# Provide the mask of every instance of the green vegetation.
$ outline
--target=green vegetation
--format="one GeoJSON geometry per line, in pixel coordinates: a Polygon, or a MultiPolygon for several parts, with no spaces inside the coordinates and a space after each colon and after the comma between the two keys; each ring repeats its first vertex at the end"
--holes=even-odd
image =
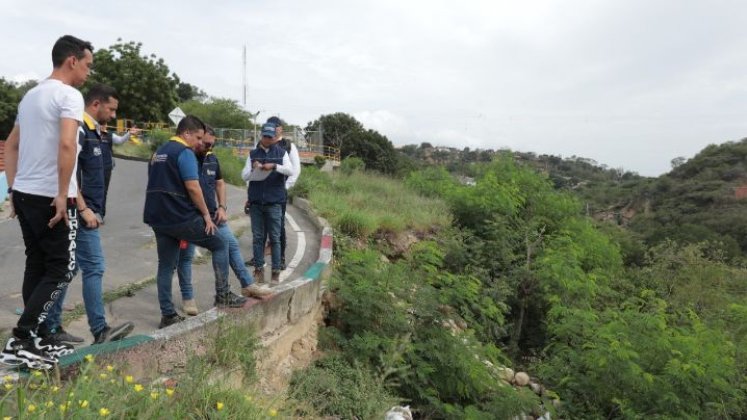
{"type": "Polygon", "coordinates": [[[386,177],[358,172],[347,175],[339,174],[328,175],[315,168],[305,168],[303,174],[294,188],[293,193],[308,198],[320,215],[328,219],[344,234],[359,238],[365,238],[375,233],[397,232],[407,229],[425,233],[434,227],[446,225],[451,221],[447,209],[441,201],[423,197],[404,187],[401,183],[386,177]]]}
{"type": "MultiPolygon", "coordinates": [[[[295,193],[310,198],[316,209],[336,227],[336,271],[329,283],[333,294],[320,345],[327,355],[299,377],[309,378],[305,385],[295,384],[292,393],[308,396],[328,385],[331,398],[305,400],[325,414],[376,413],[390,403],[372,404],[392,397],[412,406],[423,418],[505,418],[524,413],[539,415],[546,411],[565,418],[732,418],[747,415],[746,351],[747,289],[743,288],[747,270],[730,264],[730,258],[709,243],[687,245],[670,241],[648,248],[634,233],[609,224],[602,229],[584,214],[586,206],[569,192],[559,191],[557,183],[506,153],[491,162],[473,164],[466,168],[474,183],[463,182],[442,167],[429,167],[410,173],[403,186],[345,164],[345,174],[328,175],[311,170],[304,173],[295,193]],[[535,392],[502,384],[496,367],[501,364],[530,372],[549,391],[535,392]],[[427,232],[418,243],[403,246],[395,240],[406,232],[427,232]],[[438,211],[411,217],[412,211],[438,207],[438,211]],[[398,222],[382,224],[383,208],[398,222]],[[561,403],[557,414],[549,401],[559,396],[561,403]],[[383,185],[390,182],[398,188],[382,193],[383,185]],[[382,202],[393,196],[410,202],[382,202]],[[432,213],[440,218],[422,223],[432,213]],[[349,369],[339,369],[341,359],[349,369]]],[[[591,170],[603,179],[609,172],[591,170]]]]}
{"type": "Polygon", "coordinates": [[[245,376],[245,389],[231,389],[217,379],[235,370],[254,373],[254,350],[258,344],[251,327],[223,319],[204,341],[208,353],[203,357],[192,357],[181,373],[176,372],[172,380],[165,383],[137,382],[127,371],[127,367],[97,362],[92,355],[86,356],[84,363],[71,374],[69,379],[61,381],[53,376],[38,371],[16,383],[8,376],[2,379],[3,383],[0,389],[0,414],[11,418],[80,419],[108,417],[115,418],[224,418],[261,419],[284,415],[279,400],[262,400],[261,395],[250,376],[245,376]],[[241,346],[238,352],[234,346],[241,346]]]}

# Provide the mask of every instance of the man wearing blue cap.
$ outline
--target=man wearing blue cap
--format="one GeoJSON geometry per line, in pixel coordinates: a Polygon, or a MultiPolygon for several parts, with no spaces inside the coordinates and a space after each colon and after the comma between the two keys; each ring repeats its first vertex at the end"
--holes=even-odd
{"type": "Polygon", "coordinates": [[[277,284],[281,268],[281,251],[280,234],[282,221],[282,206],[287,200],[285,185],[286,177],[292,175],[293,171],[289,156],[284,149],[275,143],[276,131],[276,124],[267,123],[262,126],[262,137],[257,147],[251,151],[242,173],[242,178],[249,183],[248,194],[248,204],[250,213],[253,238],[254,276],[260,282],[264,277],[264,244],[265,232],[269,232],[272,260],[272,281],[277,284]]]}

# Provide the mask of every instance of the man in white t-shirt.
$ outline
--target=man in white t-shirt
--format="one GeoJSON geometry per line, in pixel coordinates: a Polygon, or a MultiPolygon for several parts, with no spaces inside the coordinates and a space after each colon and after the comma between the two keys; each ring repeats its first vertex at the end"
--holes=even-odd
{"type": "Polygon", "coordinates": [[[83,119],[84,101],[81,94],[75,87],[83,84],[89,76],[93,60],[93,48],[90,43],[66,34],[57,40],[52,50],[53,71],[51,75],[25,94],[18,107],[16,122],[6,142],[6,171],[12,206],[11,216],[17,215],[21,228],[27,254],[22,290],[24,309],[10,339],[0,353],[0,362],[15,366],[24,366],[34,369],[49,369],[55,365],[59,357],[73,352],[73,346],[56,341],[53,336],[42,336],[39,326],[45,319],[52,305],[72,279],[75,266],[75,240],[78,226],[76,200],[78,187],[74,176],[78,150],[78,128],[83,119]]]}

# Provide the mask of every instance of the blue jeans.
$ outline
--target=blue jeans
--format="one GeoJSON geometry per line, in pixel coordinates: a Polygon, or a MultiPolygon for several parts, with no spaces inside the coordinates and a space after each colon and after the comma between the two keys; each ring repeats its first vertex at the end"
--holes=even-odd
{"type": "Polygon", "coordinates": [[[260,269],[264,266],[264,244],[267,231],[271,243],[272,267],[273,272],[281,270],[281,248],[280,235],[282,223],[282,204],[251,204],[250,209],[251,223],[253,238],[253,253],[255,264],[255,268],[260,269]]]}
{"type": "Polygon", "coordinates": [[[192,220],[177,225],[165,226],[152,226],[156,239],[158,259],[158,269],[156,278],[160,308],[162,316],[171,316],[176,314],[172,300],[172,279],[179,255],[179,241],[183,240],[208,249],[212,254],[212,262],[215,279],[216,295],[223,295],[231,292],[228,283],[228,246],[219,234],[209,235],[205,233],[205,222],[201,216],[196,216],[192,220]]]}
{"type": "MultiPolygon", "coordinates": [[[[218,226],[218,235],[228,244],[229,260],[229,264],[234,273],[239,280],[242,288],[251,285],[254,281],[253,277],[245,265],[239,247],[239,243],[226,222],[218,226]]],[[[192,274],[192,262],[195,250],[195,246],[190,243],[186,249],[181,249],[177,266],[177,274],[183,300],[193,299],[192,274]]]]}
{"type": "MultiPolygon", "coordinates": [[[[82,274],[82,294],[90,331],[95,335],[101,331],[107,326],[103,298],[102,285],[105,268],[105,261],[99,233],[99,229],[89,229],[84,226],[80,226],[77,232],[76,243],[76,258],[77,262],[76,271],[80,270],[82,274]]],[[[50,310],[45,324],[49,330],[53,331],[60,327],[63,302],[67,291],[66,286],[50,310]]]]}

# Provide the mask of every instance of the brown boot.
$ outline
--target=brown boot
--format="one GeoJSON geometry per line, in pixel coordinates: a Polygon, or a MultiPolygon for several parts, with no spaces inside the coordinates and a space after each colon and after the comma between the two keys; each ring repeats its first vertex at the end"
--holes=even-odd
{"type": "Polygon", "coordinates": [[[256,268],[253,272],[253,276],[254,278],[256,283],[265,283],[265,281],[264,270],[260,268],[256,268]]]}
{"type": "Polygon", "coordinates": [[[242,288],[242,295],[246,297],[252,297],[261,298],[273,294],[273,290],[264,285],[261,286],[256,283],[254,283],[246,287],[242,288]]]}
{"type": "Polygon", "coordinates": [[[197,306],[196,305],[196,301],[193,299],[183,300],[183,305],[182,309],[187,315],[194,316],[198,315],[199,311],[197,306]]]}

